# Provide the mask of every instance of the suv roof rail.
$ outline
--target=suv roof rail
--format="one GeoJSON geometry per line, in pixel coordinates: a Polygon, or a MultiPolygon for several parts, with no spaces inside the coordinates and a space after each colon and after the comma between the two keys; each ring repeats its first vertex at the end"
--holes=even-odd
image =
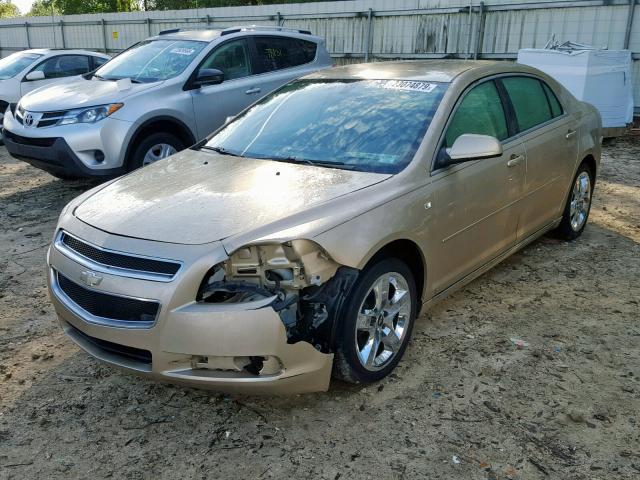
{"type": "Polygon", "coordinates": [[[230,27],[222,30],[221,35],[222,36],[240,32],[243,31],[269,31],[288,32],[304,34],[310,35],[312,34],[310,30],[299,29],[276,26],[250,25],[252,26],[244,26],[230,27]]]}
{"type": "Polygon", "coordinates": [[[177,28],[172,28],[174,29],[169,29],[160,31],[158,34],[159,35],[165,35],[179,32],[183,29],[177,28]]]}

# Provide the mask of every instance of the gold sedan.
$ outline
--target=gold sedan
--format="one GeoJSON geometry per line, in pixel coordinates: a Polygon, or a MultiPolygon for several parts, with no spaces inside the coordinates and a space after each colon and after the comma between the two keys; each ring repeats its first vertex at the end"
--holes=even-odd
{"type": "Polygon", "coordinates": [[[290,83],[259,101],[195,147],[87,192],[64,208],[48,258],[50,293],[65,332],[85,350],[108,363],[157,379],[228,391],[286,393],[327,389],[332,374],[351,382],[370,383],[387,376],[402,358],[418,313],[551,229],[569,241],[579,236],[586,224],[600,159],[601,122],[594,107],[578,101],[553,79],[532,68],[509,63],[447,60],[353,65],[321,71],[290,83]]]}

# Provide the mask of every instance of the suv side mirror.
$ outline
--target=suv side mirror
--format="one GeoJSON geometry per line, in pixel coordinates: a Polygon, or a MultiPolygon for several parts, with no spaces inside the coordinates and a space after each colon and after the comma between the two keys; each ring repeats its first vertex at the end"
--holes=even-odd
{"type": "Polygon", "coordinates": [[[470,134],[463,134],[457,138],[448,152],[439,159],[438,166],[440,168],[455,164],[481,159],[492,158],[497,157],[502,155],[502,146],[499,140],[494,137],[486,135],[470,134]]]}
{"type": "Polygon", "coordinates": [[[224,73],[217,69],[210,69],[207,68],[199,70],[197,75],[193,82],[194,87],[198,88],[205,85],[213,85],[222,83],[224,80],[224,73]]]}
{"type": "Polygon", "coordinates": [[[25,77],[25,80],[30,81],[42,80],[45,79],[45,75],[43,71],[37,70],[29,72],[25,77]]]}

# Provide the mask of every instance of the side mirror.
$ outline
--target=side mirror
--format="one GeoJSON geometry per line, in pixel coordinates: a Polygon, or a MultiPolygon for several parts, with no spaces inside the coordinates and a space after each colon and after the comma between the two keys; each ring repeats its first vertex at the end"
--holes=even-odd
{"type": "Polygon", "coordinates": [[[206,85],[213,85],[222,83],[224,80],[224,73],[217,69],[200,69],[196,77],[193,82],[193,85],[197,88],[206,85]]]}
{"type": "Polygon", "coordinates": [[[502,146],[499,140],[494,137],[486,135],[470,134],[463,134],[457,138],[452,146],[438,162],[440,168],[450,165],[481,159],[498,157],[502,155],[502,146]]]}
{"type": "Polygon", "coordinates": [[[37,71],[32,71],[28,73],[25,77],[25,80],[30,81],[42,80],[45,79],[45,75],[43,71],[35,70],[37,71]]]}

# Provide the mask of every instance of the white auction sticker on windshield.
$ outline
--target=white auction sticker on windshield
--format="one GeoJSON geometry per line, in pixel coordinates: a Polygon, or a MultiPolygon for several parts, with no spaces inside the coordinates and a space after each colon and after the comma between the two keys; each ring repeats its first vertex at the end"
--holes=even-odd
{"type": "Polygon", "coordinates": [[[196,51],[194,49],[186,48],[174,48],[169,52],[174,54],[190,56],[196,51]]]}
{"type": "Polygon", "coordinates": [[[419,81],[397,80],[375,80],[371,82],[376,86],[383,88],[390,89],[410,91],[419,91],[429,93],[437,88],[437,84],[419,81]]]}

